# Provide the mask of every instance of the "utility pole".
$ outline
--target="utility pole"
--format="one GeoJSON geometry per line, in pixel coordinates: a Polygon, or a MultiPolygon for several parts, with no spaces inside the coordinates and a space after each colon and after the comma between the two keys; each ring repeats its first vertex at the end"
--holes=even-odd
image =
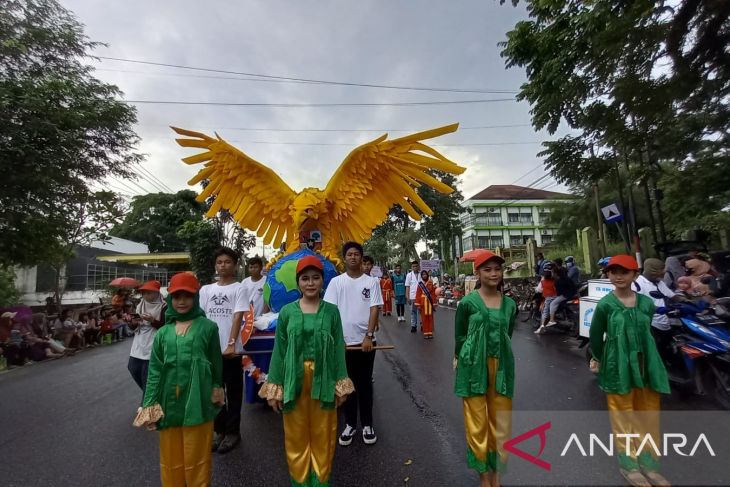
{"type": "Polygon", "coordinates": [[[596,210],[597,224],[597,232],[598,238],[601,243],[601,249],[604,256],[607,253],[606,248],[605,235],[603,231],[603,223],[600,205],[598,184],[593,182],[594,197],[596,210]]]}

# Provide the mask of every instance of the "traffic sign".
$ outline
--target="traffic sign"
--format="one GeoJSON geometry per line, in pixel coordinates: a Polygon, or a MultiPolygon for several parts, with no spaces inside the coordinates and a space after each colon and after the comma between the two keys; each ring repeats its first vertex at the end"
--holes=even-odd
{"type": "Polygon", "coordinates": [[[623,220],[623,216],[615,203],[613,203],[605,207],[601,208],[602,213],[607,224],[608,223],[615,223],[623,220]]]}

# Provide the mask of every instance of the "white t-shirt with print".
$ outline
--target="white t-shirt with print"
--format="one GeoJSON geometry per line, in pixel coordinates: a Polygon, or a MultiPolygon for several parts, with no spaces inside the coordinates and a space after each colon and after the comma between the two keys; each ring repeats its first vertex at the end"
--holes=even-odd
{"type": "Polygon", "coordinates": [[[248,309],[248,304],[253,302],[254,308],[254,316],[257,317],[263,313],[264,305],[264,300],[263,296],[264,286],[266,282],[266,277],[262,276],[258,281],[253,281],[251,277],[248,277],[241,282],[244,289],[245,302],[247,303],[247,311],[248,309]]]}
{"type": "MultiPolygon", "coordinates": [[[[200,306],[204,311],[207,318],[215,322],[218,326],[221,351],[225,351],[227,347],[232,327],[232,321],[234,313],[248,310],[248,303],[246,302],[244,288],[240,282],[235,282],[230,284],[223,286],[216,283],[203,286],[200,290],[200,306]]],[[[240,348],[240,336],[237,336],[236,348],[240,348]]]]}
{"type": "Polygon", "coordinates": [[[332,279],[328,285],[324,296],[324,300],[337,306],[341,315],[344,339],[347,345],[361,345],[367,331],[371,307],[383,306],[383,300],[379,280],[364,274],[357,278],[352,278],[345,273],[332,279]]]}
{"type": "MultiPolygon", "coordinates": [[[[664,299],[655,298],[649,294],[652,292],[659,292],[669,299],[675,296],[675,293],[661,280],[656,284],[652,282],[642,275],[639,275],[636,280],[632,285],[633,289],[638,293],[643,294],[651,299],[657,308],[665,306],[664,299]]],[[[653,316],[651,325],[660,330],[666,331],[672,329],[667,314],[654,314],[653,316]]]]}
{"type": "Polygon", "coordinates": [[[409,298],[411,301],[415,300],[418,284],[420,281],[420,272],[416,272],[410,271],[407,275],[405,281],[405,286],[409,288],[409,298]]]}

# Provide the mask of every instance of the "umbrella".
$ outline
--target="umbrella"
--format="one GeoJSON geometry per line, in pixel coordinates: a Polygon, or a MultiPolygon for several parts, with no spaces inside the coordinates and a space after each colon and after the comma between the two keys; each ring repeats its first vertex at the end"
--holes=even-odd
{"type": "Polygon", "coordinates": [[[109,284],[111,287],[128,288],[135,288],[141,285],[136,279],[127,277],[118,277],[110,282],[109,284]]]}
{"type": "Polygon", "coordinates": [[[461,257],[460,262],[474,262],[479,255],[484,252],[489,251],[486,249],[474,249],[469,251],[468,251],[461,257]]]}

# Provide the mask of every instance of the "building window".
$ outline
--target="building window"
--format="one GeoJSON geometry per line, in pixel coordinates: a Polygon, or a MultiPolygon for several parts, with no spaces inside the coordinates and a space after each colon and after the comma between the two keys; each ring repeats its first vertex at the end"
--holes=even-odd
{"type": "Polygon", "coordinates": [[[489,248],[493,249],[499,247],[503,247],[504,245],[503,237],[501,236],[491,236],[490,239],[490,243],[489,248]]]}
{"type": "Polygon", "coordinates": [[[471,250],[472,250],[472,246],[471,237],[469,236],[462,239],[463,251],[465,252],[471,250]]]}
{"type": "Polygon", "coordinates": [[[542,235],[542,244],[545,245],[549,244],[553,242],[553,236],[551,235],[542,235]]]}
{"type": "Polygon", "coordinates": [[[529,208],[523,208],[525,209],[514,210],[508,211],[508,220],[509,224],[514,225],[532,225],[533,223],[532,210],[529,208]]]}
{"type": "Polygon", "coordinates": [[[519,246],[523,245],[522,235],[510,235],[510,246],[519,246]]]}
{"type": "Polygon", "coordinates": [[[497,214],[480,214],[476,216],[476,224],[480,226],[502,226],[502,220],[501,215],[497,214]]]}

